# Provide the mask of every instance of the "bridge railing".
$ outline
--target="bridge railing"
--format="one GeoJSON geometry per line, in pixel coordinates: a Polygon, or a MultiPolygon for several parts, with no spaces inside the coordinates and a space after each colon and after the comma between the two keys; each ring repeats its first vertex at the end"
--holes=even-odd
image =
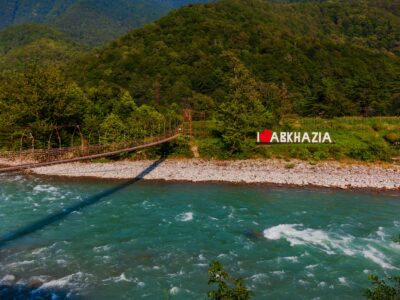
{"type": "Polygon", "coordinates": [[[9,163],[17,162],[18,164],[47,162],[86,156],[116,151],[122,149],[126,149],[142,145],[142,144],[156,142],[173,136],[180,132],[181,126],[178,127],[178,128],[153,137],[147,137],[143,139],[128,141],[118,142],[102,145],[91,145],[76,147],[65,147],[46,149],[33,149],[18,151],[14,151],[0,152],[0,159],[6,162],[11,162],[9,163]]]}

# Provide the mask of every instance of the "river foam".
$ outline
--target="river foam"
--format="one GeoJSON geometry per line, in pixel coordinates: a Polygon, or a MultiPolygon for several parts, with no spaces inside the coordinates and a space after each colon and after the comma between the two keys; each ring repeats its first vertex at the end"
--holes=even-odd
{"type": "Polygon", "coordinates": [[[176,218],[176,220],[184,222],[192,221],[193,219],[193,212],[187,212],[179,214],[176,218]]]}
{"type": "Polygon", "coordinates": [[[389,259],[380,251],[376,248],[368,244],[366,246],[364,242],[375,242],[379,244],[384,236],[384,230],[381,226],[377,233],[377,240],[363,239],[364,244],[357,241],[354,237],[349,235],[333,236],[322,230],[317,229],[305,228],[303,224],[281,224],[266,229],[262,232],[265,238],[271,240],[277,240],[284,239],[288,241],[292,247],[302,245],[313,247],[322,251],[329,255],[338,254],[342,253],[348,256],[361,256],[371,261],[385,269],[397,269],[391,263],[389,259]]]}
{"type": "MultiPolygon", "coordinates": [[[[207,268],[214,259],[218,259],[233,277],[242,278],[259,299],[283,299],[293,294],[303,299],[361,298],[360,289],[368,284],[368,273],[383,277],[400,272],[389,268],[400,266],[399,246],[391,240],[400,228],[400,203],[397,199],[380,195],[308,189],[291,189],[256,186],[205,184],[139,182],[95,204],[67,216],[60,222],[55,222],[25,238],[8,244],[0,250],[0,279],[10,284],[9,291],[13,293],[13,287],[26,287],[39,295],[64,295],[100,300],[117,299],[162,299],[166,297],[185,299],[204,299],[207,286],[207,268]],[[173,287],[179,288],[177,295],[169,295],[173,287]]],[[[62,208],[78,203],[90,195],[113,189],[120,183],[92,180],[61,180],[37,178],[31,181],[17,182],[1,182],[0,195],[10,196],[10,201],[0,201],[1,235],[21,228],[37,220],[50,217],[62,208]],[[58,195],[66,195],[64,200],[48,201],[58,195]],[[34,212],[34,203],[40,204],[34,212]]]]}
{"type": "Polygon", "coordinates": [[[88,277],[88,275],[82,272],[76,272],[78,273],[71,274],[61,278],[52,280],[44,283],[40,288],[41,289],[57,288],[70,287],[76,287],[80,285],[84,282],[86,277],[88,277]]]}
{"type": "Polygon", "coordinates": [[[308,243],[316,245],[326,246],[326,242],[330,240],[329,236],[325,232],[321,230],[309,229],[308,228],[302,229],[303,225],[299,224],[282,224],[264,230],[263,233],[264,237],[271,240],[278,240],[284,237],[289,243],[290,241],[291,246],[304,244],[308,243]]]}

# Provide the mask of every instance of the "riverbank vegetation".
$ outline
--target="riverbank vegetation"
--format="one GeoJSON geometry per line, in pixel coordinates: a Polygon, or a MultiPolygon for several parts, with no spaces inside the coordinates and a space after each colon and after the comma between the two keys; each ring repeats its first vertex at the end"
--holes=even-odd
{"type": "Polygon", "coordinates": [[[69,0],[37,1],[29,2],[22,0],[7,0],[0,2],[0,29],[6,27],[19,26],[19,24],[28,23],[44,24],[55,28],[76,42],[92,47],[99,46],[124,34],[133,28],[138,27],[155,20],[164,15],[171,10],[189,3],[205,3],[209,0],[115,0],[111,1],[105,0],[69,0]]]}
{"type": "MultiPolygon", "coordinates": [[[[390,276],[385,279],[382,279],[375,275],[369,275],[369,279],[373,287],[368,289],[365,292],[365,297],[370,300],[381,300],[381,299],[385,300],[400,299],[400,276],[390,276]]],[[[400,244],[400,234],[392,239],[394,243],[400,244]]]]}
{"type": "Polygon", "coordinates": [[[30,70],[31,65],[37,65],[46,68],[50,68],[71,63],[75,60],[77,55],[81,55],[86,48],[79,44],[75,43],[65,35],[50,27],[44,25],[34,24],[20,24],[0,31],[0,69],[2,73],[11,72],[19,72],[23,73],[30,70]]]}
{"type": "MultiPolygon", "coordinates": [[[[316,161],[328,159],[335,160],[387,161],[391,161],[391,159],[400,156],[400,117],[342,117],[327,119],[316,117],[306,118],[288,118],[277,124],[272,125],[271,129],[278,131],[311,132],[317,131],[324,132],[329,132],[332,139],[333,144],[283,144],[257,145],[255,132],[248,138],[240,142],[241,151],[233,155],[234,158],[242,159],[249,158],[274,158],[289,159],[294,158],[298,159],[316,161]]],[[[198,145],[200,156],[207,158],[224,159],[232,157],[229,146],[219,137],[223,132],[220,125],[210,122],[207,137],[201,138],[201,123],[195,124],[199,137],[194,139],[198,145]]]]}
{"type": "Polygon", "coordinates": [[[370,300],[393,300],[400,299],[400,276],[389,277],[385,280],[380,279],[379,277],[374,275],[369,275],[369,279],[373,287],[369,289],[365,292],[365,297],[370,300]]]}
{"type": "Polygon", "coordinates": [[[17,27],[0,32],[0,146],[4,150],[54,147],[117,142],[161,134],[183,122],[183,109],[204,113],[204,122],[194,118],[206,134],[194,135],[194,140],[181,139],[174,152],[189,155],[191,145],[197,146],[201,157],[222,159],[260,157],[295,158],[315,160],[332,159],[353,159],[367,161],[388,161],[399,155],[399,118],[400,110],[400,59],[399,55],[400,21],[397,2],[385,0],[348,1],[338,0],[326,2],[309,1],[302,3],[270,3],[260,0],[223,0],[212,4],[188,6],[175,11],[156,22],[131,32],[101,48],[90,50],[71,41],[64,35],[46,26],[33,25],[17,27]],[[268,128],[280,131],[329,131],[335,144],[327,145],[284,145],[256,146],[255,141],[256,132],[268,128]],[[82,139],[74,138],[77,133],[82,139]]]}
{"type": "Polygon", "coordinates": [[[254,297],[254,292],[250,291],[246,286],[243,279],[237,278],[233,278],[229,273],[225,271],[221,263],[217,261],[213,261],[210,265],[208,272],[209,277],[208,282],[209,285],[216,285],[218,289],[209,291],[207,295],[209,299],[216,300],[249,300],[253,295],[254,297]]]}

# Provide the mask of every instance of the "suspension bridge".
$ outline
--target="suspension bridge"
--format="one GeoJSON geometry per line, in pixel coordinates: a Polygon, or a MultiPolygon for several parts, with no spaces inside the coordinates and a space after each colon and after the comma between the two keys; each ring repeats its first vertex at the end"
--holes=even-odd
{"type": "MultiPolygon", "coordinates": [[[[31,133],[31,149],[24,150],[22,149],[24,133],[20,143],[21,147],[19,151],[0,152],[0,161],[13,162],[17,164],[0,168],[0,173],[13,172],[47,166],[77,162],[115,156],[169,143],[182,135],[192,138],[196,131],[193,125],[193,114],[196,113],[188,109],[184,113],[183,123],[178,123],[175,129],[170,130],[151,137],[147,137],[140,139],[133,139],[127,142],[93,145],[85,145],[83,136],[81,133],[81,146],[77,147],[61,147],[61,137],[57,128],[54,129],[57,135],[59,143],[59,148],[51,148],[50,140],[53,133],[53,129],[48,142],[49,147],[46,149],[39,149],[35,148],[35,139],[31,133]]],[[[36,232],[45,228],[50,225],[57,223],[61,220],[68,217],[71,213],[82,210],[101,201],[110,196],[141,180],[161,164],[166,159],[163,155],[161,158],[153,163],[135,177],[112,188],[103,191],[51,214],[24,226],[0,236],[0,250],[5,247],[11,242],[36,232]]],[[[200,136],[204,136],[205,130],[205,116],[202,112],[200,115],[200,136]]]]}
{"type": "Polygon", "coordinates": [[[36,149],[21,151],[11,151],[0,154],[0,158],[2,158],[6,161],[16,161],[20,162],[25,161],[29,161],[31,162],[10,166],[0,168],[0,173],[13,172],[54,165],[70,163],[95,159],[110,157],[164,144],[175,140],[181,133],[181,126],[176,129],[158,136],[139,141],[134,141],[119,143],[115,143],[107,145],[101,145],[81,147],[74,147],[43,149],[36,149]]]}
{"type": "Polygon", "coordinates": [[[20,149],[15,151],[0,152],[0,161],[4,166],[0,166],[0,173],[14,172],[48,166],[85,161],[116,156],[168,143],[176,139],[181,135],[192,138],[195,134],[203,137],[205,134],[205,113],[195,111],[191,109],[185,109],[181,121],[176,123],[167,130],[164,123],[163,130],[158,130],[158,133],[151,132],[151,136],[138,138],[132,137],[122,142],[99,143],[91,146],[89,133],[89,139],[85,138],[79,125],[71,126],[55,126],[48,129],[50,133],[47,139],[43,140],[39,144],[37,137],[32,134],[32,130],[28,128],[21,131],[22,133],[19,138],[20,149]],[[60,130],[72,130],[71,145],[74,145],[74,137],[77,132],[80,137],[80,146],[63,147],[62,135],[60,130]],[[37,144],[48,145],[47,148],[37,148],[37,144]],[[51,147],[55,146],[53,139],[57,139],[58,147],[51,147]],[[193,126],[194,122],[198,125],[196,130],[193,126]],[[197,116],[199,120],[195,121],[193,116],[197,116]],[[29,148],[24,150],[24,146],[29,146],[29,148]],[[27,144],[26,140],[30,141],[27,144]]]}

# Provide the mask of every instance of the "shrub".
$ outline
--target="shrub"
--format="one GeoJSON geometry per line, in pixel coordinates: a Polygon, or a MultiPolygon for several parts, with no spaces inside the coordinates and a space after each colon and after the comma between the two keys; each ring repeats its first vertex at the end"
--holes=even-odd
{"type": "Polygon", "coordinates": [[[394,145],[400,145],[400,133],[391,132],[387,134],[384,137],[385,140],[390,143],[394,145]]]}
{"type": "Polygon", "coordinates": [[[314,152],[312,156],[314,160],[322,160],[327,159],[327,157],[326,153],[322,150],[319,150],[315,152],[315,154],[314,152]]]}
{"type": "Polygon", "coordinates": [[[400,277],[389,277],[387,282],[374,275],[369,275],[369,279],[373,285],[373,287],[365,291],[365,298],[372,300],[396,300],[400,299],[400,277]]]}
{"type": "Polygon", "coordinates": [[[249,300],[254,293],[247,289],[242,279],[232,278],[227,272],[223,270],[223,267],[219,261],[215,261],[210,264],[208,272],[209,277],[208,282],[209,285],[214,284],[218,284],[218,290],[213,290],[208,292],[208,298],[215,300],[249,300]]]}

